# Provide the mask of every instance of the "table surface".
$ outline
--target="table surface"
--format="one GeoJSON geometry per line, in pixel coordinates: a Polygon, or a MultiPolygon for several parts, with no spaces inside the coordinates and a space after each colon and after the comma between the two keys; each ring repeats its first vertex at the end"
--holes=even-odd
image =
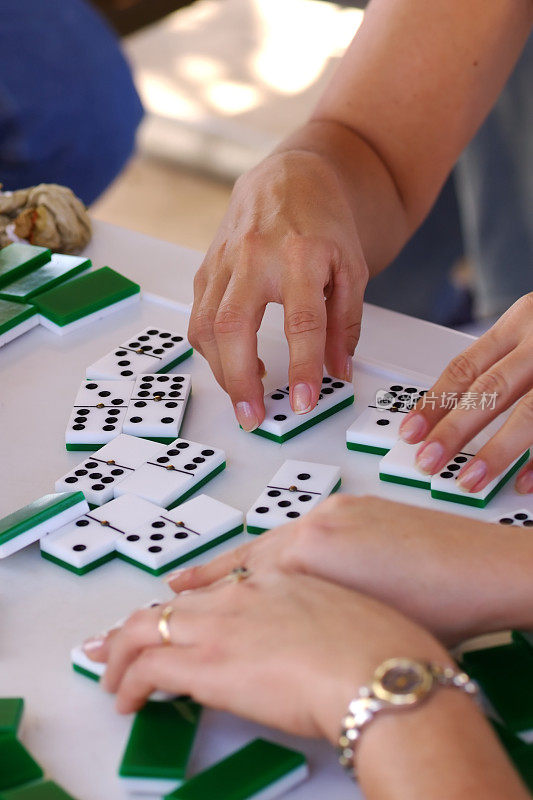
{"type": "MultiPolygon", "coordinates": [[[[115,714],[112,700],[92,682],[72,672],[69,662],[69,649],[147,601],[171,596],[163,581],[117,559],[80,578],[41,559],[36,544],[0,563],[1,632],[0,639],[0,696],[22,695],[27,701],[23,740],[48,773],[79,800],[123,800],[127,795],[116,774],[132,720],[115,714]]],[[[108,263],[139,282],[146,293],[141,302],[62,338],[40,327],[0,350],[0,436],[2,459],[0,466],[0,517],[52,490],[56,479],[83,459],[83,453],[66,453],[63,434],[77,387],[84,376],[85,366],[141,327],[158,323],[185,332],[187,324],[187,307],[192,297],[192,277],[202,258],[199,253],[99,222],[87,252],[97,267],[108,263]],[[169,298],[163,302],[154,302],[153,295],[169,298]]],[[[342,468],[343,491],[358,494],[370,493],[490,520],[505,508],[528,504],[509,487],[484,510],[450,507],[420,490],[380,483],[377,472],[378,457],[346,450],[345,431],[374,390],[399,375],[425,384],[471,341],[466,335],[367,305],[355,370],[356,404],[283,446],[238,430],[230,404],[213,379],[203,359],[196,354],[180,367],[192,375],[193,393],[182,431],[184,437],[226,449],[228,468],[203,490],[246,512],[283,459],[292,458],[338,464],[342,468]]],[[[345,800],[362,796],[338,767],[332,749],[324,742],[296,739],[220,712],[205,711],[190,763],[190,774],[204,768],[260,734],[305,751],[311,765],[311,779],[289,795],[298,800],[345,800]]],[[[260,353],[267,366],[266,390],[286,382],[287,348],[283,339],[280,307],[270,306],[260,333],[260,353]]],[[[203,560],[248,538],[243,535],[198,558],[203,560]]]]}

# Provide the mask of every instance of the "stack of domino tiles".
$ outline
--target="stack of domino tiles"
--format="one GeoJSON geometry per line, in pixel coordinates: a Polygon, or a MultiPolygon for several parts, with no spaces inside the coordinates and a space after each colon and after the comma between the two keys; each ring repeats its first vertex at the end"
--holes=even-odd
{"type": "Polygon", "coordinates": [[[149,326],[115,345],[111,351],[87,367],[85,377],[76,396],[66,432],[66,447],[70,450],[96,450],[123,433],[169,444],[178,437],[189,397],[191,384],[190,375],[180,375],[169,372],[193,353],[192,348],[184,335],[158,326],[149,326]]]}
{"type": "Polygon", "coordinates": [[[49,249],[24,243],[14,243],[0,250],[0,347],[40,324],[57,334],[62,335],[101,318],[140,299],[140,286],[107,266],[90,272],[91,261],[84,257],[52,253],[49,249]]]}
{"type": "Polygon", "coordinates": [[[533,633],[526,631],[512,631],[512,642],[465,652],[462,656],[462,666],[478,684],[484,699],[483,706],[504,748],[530,791],[533,791],[533,694],[531,690],[531,677],[533,673],[533,633]]]}
{"type": "Polygon", "coordinates": [[[51,780],[43,780],[44,773],[41,767],[35,760],[19,739],[20,733],[20,727],[24,706],[23,698],[18,697],[0,698],[0,800],[74,800],[71,795],[67,794],[63,789],[51,780]]]}
{"type": "Polygon", "coordinates": [[[400,425],[405,416],[427,393],[427,388],[411,385],[406,379],[399,378],[385,389],[379,389],[346,432],[346,444],[348,449],[382,456],[378,468],[379,478],[385,482],[394,483],[428,491],[433,499],[475,507],[483,509],[504,486],[530,455],[528,449],[512,462],[510,466],[494,479],[481,491],[469,492],[461,488],[457,480],[460,471],[481,449],[495,432],[501,422],[495,421],[464,446],[464,450],[455,454],[441,471],[433,475],[426,474],[419,469],[415,460],[420,444],[408,444],[399,438],[400,425]]]}

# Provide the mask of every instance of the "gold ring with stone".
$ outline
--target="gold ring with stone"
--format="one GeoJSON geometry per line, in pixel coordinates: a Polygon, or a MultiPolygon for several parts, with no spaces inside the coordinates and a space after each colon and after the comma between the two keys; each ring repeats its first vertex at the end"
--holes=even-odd
{"type": "Polygon", "coordinates": [[[237,583],[242,581],[250,577],[251,573],[247,567],[243,566],[239,566],[231,570],[229,574],[226,576],[226,580],[237,583]]]}

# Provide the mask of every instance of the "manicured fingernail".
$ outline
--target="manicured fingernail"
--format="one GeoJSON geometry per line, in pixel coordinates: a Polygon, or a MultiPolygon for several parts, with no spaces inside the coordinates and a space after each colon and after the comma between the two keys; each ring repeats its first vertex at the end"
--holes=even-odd
{"type": "Polygon", "coordinates": [[[516,488],[519,493],[526,494],[533,492],[533,470],[530,469],[524,473],[519,476],[516,482],[516,488]]]}
{"type": "Polygon", "coordinates": [[[182,568],[184,569],[179,569],[171,572],[163,577],[163,581],[167,583],[169,583],[180,576],[185,572],[187,571],[187,568],[182,568]]]}
{"type": "Polygon", "coordinates": [[[345,363],[344,378],[345,381],[350,382],[353,380],[353,361],[351,356],[348,356],[345,363]]]}
{"type": "Polygon", "coordinates": [[[236,403],[235,412],[239,423],[244,430],[248,432],[252,431],[258,427],[259,422],[255,413],[250,403],[243,401],[236,403]]]}
{"type": "Polygon", "coordinates": [[[104,643],[104,639],[101,637],[93,637],[86,640],[83,644],[82,649],[86,652],[92,652],[102,647],[104,643]]]}
{"type": "Polygon", "coordinates": [[[295,413],[300,414],[306,413],[311,407],[311,388],[306,383],[297,383],[292,390],[292,407],[295,413]]]}
{"type": "Polygon", "coordinates": [[[471,462],[459,476],[457,480],[458,485],[464,490],[470,491],[487,475],[487,466],[484,461],[478,460],[474,462],[471,462]]]}
{"type": "Polygon", "coordinates": [[[444,451],[442,445],[438,442],[434,441],[424,445],[418,453],[416,459],[417,466],[423,471],[429,474],[436,470],[436,465],[441,461],[444,451]]]}
{"type": "Polygon", "coordinates": [[[401,424],[399,432],[402,439],[407,442],[415,442],[423,438],[427,428],[427,424],[424,418],[421,414],[415,414],[412,416],[408,416],[401,424]]]}

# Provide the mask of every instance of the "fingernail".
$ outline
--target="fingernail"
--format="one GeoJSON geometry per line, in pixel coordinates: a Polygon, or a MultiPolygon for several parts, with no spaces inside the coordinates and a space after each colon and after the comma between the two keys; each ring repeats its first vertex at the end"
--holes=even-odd
{"type": "Polygon", "coordinates": [[[407,442],[415,442],[423,438],[426,430],[427,424],[423,416],[419,413],[409,416],[402,422],[399,432],[402,439],[407,442]]]}
{"type": "Polygon", "coordinates": [[[171,572],[163,577],[163,581],[167,583],[171,582],[187,571],[187,568],[182,568],[184,569],[179,569],[171,572]]]}
{"type": "Polygon", "coordinates": [[[487,466],[483,460],[479,460],[470,463],[457,479],[458,484],[462,489],[470,491],[476,484],[486,476],[487,472],[487,466]]]}
{"type": "Polygon", "coordinates": [[[353,360],[351,356],[348,356],[345,363],[344,378],[345,381],[350,382],[353,380],[353,360]]]}
{"type": "Polygon", "coordinates": [[[235,412],[239,423],[244,430],[248,432],[252,431],[258,427],[259,422],[255,413],[250,403],[242,401],[235,404],[235,412]]]}
{"type": "Polygon", "coordinates": [[[435,441],[423,446],[416,456],[416,464],[421,470],[429,474],[435,471],[436,466],[442,458],[444,451],[442,445],[438,442],[435,441]]]}
{"type": "Polygon", "coordinates": [[[86,640],[83,644],[82,649],[87,652],[91,652],[101,648],[104,643],[104,639],[100,637],[93,637],[86,640]]]}
{"type": "Polygon", "coordinates": [[[306,383],[298,383],[293,387],[292,394],[292,407],[295,413],[302,414],[310,410],[311,406],[311,389],[306,383]]]}
{"type": "Polygon", "coordinates": [[[516,488],[519,493],[526,494],[533,492],[533,470],[529,470],[519,476],[516,482],[516,488]]]}

